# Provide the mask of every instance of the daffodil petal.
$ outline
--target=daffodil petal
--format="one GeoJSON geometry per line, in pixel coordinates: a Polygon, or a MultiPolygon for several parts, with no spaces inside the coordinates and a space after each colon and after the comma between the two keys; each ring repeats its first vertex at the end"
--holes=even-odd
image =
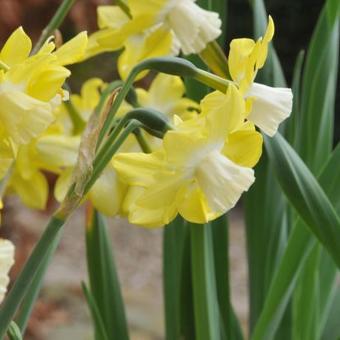
{"type": "Polygon", "coordinates": [[[54,54],[57,58],[59,65],[67,65],[76,63],[82,60],[84,57],[87,46],[88,41],[87,32],[81,32],[58,49],[56,51],[54,54]]]}
{"type": "MultiPolygon", "coordinates": [[[[125,49],[118,59],[118,70],[122,79],[126,79],[132,68],[140,62],[146,59],[154,57],[167,56],[172,54],[173,41],[173,37],[171,33],[163,24],[145,35],[143,34],[130,36],[128,40],[125,43],[125,49]]],[[[139,79],[145,75],[145,72],[136,78],[139,79]]]]}
{"type": "Polygon", "coordinates": [[[109,164],[104,170],[101,175],[95,183],[91,189],[89,196],[95,208],[97,208],[99,211],[108,216],[114,216],[118,214],[121,208],[122,201],[124,197],[126,189],[126,186],[119,181],[117,174],[113,167],[109,164]]]}
{"type": "Polygon", "coordinates": [[[66,195],[71,184],[72,178],[73,169],[72,168],[68,168],[62,172],[58,178],[55,184],[54,193],[54,195],[57,201],[62,202],[66,195]]]}
{"type": "Polygon", "coordinates": [[[178,196],[178,210],[180,215],[187,221],[194,223],[206,223],[211,220],[217,217],[210,211],[203,193],[196,182],[188,182],[181,192],[178,196]]]}
{"type": "Polygon", "coordinates": [[[36,149],[37,155],[41,164],[46,164],[45,168],[53,169],[54,167],[58,168],[74,166],[77,160],[78,155],[78,151],[80,143],[80,136],[48,135],[46,135],[39,138],[36,144],[36,149]]]}
{"type": "Polygon", "coordinates": [[[91,78],[84,83],[81,89],[81,95],[83,104],[83,108],[85,108],[90,111],[94,109],[98,103],[100,99],[100,89],[104,84],[104,82],[99,78],[91,78]]]}
{"type": "Polygon", "coordinates": [[[247,65],[249,61],[250,56],[255,46],[254,40],[246,38],[241,38],[237,39],[233,39],[230,44],[230,49],[228,59],[228,66],[230,74],[232,78],[235,82],[240,83],[245,76],[246,72],[247,65]]]}
{"type": "Polygon", "coordinates": [[[47,103],[35,99],[19,91],[4,91],[0,93],[0,118],[3,125],[8,136],[13,139],[13,141],[19,144],[27,144],[32,138],[37,136],[41,133],[51,124],[54,119],[54,115],[51,111],[51,106],[47,103]]]}
{"type": "Polygon", "coordinates": [[[234,85],[229,85],[226,95],[219,91],[215,91],[209,94],[201,101],[202,115],[205,115],[208,123],[207,126],[209,130],[210,138],[224,142],[225,139],[228,133],[236,129],[241,126],[244,120],[245,112],[245,103],[241,94],[234,85]]]}
{"type": "Polygon", "coordinates": [[[106,5],[108,6],[98,6],[97,11],[98,25],[100,29],[107,28],[109,27],[113,29],[118,29],[120,28],[129,21],[129,18],[123,10],[118,6],[110,6],[106,5]]]}
{"type": "Polygon", "coordinates": [[[274,23],[271,16],[269,16],[268,21],[268,25],[264,36],[261,42],[261,45],[263,47],[259,50],[259,54],[257,58],[257,68],[259,68],[259,69],[263,67],[267,57],[268,53],[268,45],[269,43],[272,39],[274,35],[275,30],[274,23]]]}
{"type": "Polygon", "coordinates": [[[159,169],[163,165],[163,161],[160,156],[161,155],[155,154],[129,153],[120,153],[114,156],[112,163],[117,172],[118,172],[121,179],[130,185],[139,186],[145,186],[153,181],[153,177],[155,170],[159,169]]]}
{"type": "Polygon", "coordinates": [[[218,152],[212,152],[200,165],[196,173],[198,183],[205,195],[209,208],[214,212],[218,214],[222,214],[233,208],[244,191],[247,191],[255,179],[253,170],[249,168],[239,166],[218,152]]]}
{"type": "Polygon", "coordinates": [[[216,39],[221,33],[221,21],[218,14],[214,12],[205,10],[200,7],[192,1],[182,0],[175,5],[168,13],[167,17],[170,27],[171,27],[180,43],[181,48],[184,54],[199,53],[205,48],[208,43],[216,39]]]}
{"type": "Polygon", "coordinates": [[[24,204],[29,207],[35,209],[45,209],[48,197],[48,184],[46,179],[44,175],[37,171],[29,178],[25,179],[18,175],[15,175],[11,178],[10,187],[12,187],[18,195],[24,204]]]}
{"type": "Polygon", "coordinates": [[[250,128],[242,128],[233,132],[229,134],[226,142],[223,149],[222,153],[229,159],[240,166],[253,168],[256,165],[260,158],[262,153],[263,139],[262,135],[258,132],[257,132],[252,124],[248,122],[247,125],[252,127],[250,128]]]}
{"type": "Polygon", "coordinates": [[[32,47],[32,43],[31,40],[25,32],[22,27],[20,27],[14,31],[8,39],[2,49],[0,53],[0,60],[10,67],[16,64],[20,63],[26,59],[29,55],[32,47]]]}

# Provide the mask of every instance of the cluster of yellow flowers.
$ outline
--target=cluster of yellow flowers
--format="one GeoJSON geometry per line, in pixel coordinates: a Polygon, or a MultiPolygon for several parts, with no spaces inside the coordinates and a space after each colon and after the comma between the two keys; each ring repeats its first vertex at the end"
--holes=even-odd
{"type": "Polygon", "coordinates": [[[0,179],[11,168],[11,174],[7,190],[14,190],[21,198],[25,204],[37,208],[41,208],[45,205],[47,197],[47,181],[39,169],[43,168],[48,169],[50,164],[42,164],[36,156],[36,139],[46,132],[55,120],[55,109],[61,105],[62,101],[68,99],[68,94],[62,87],[70,72],[65,66],[76,62],[83,58],[87,44],[87,33],[81,33],[71,40],[57,49],[54,43],[50,38],[36,54],[30,55],[32,44],[30,39],[21,27],[10,36],[0,52],[0,134],[0,179]]]}
{"type": "Polygon", "coordinates": [[[146,1],[128,0],[128,6],[125,10],[118,6],[99,6],[98,11],[98,25],[100,30],[89,37],[89,47],[87,53],[87,58],[106,51],[112,51],[125,48],[118,60],[118,69],[121,77],[125,79],[133,66],[145,59],[158,56],[178,55],[181,50],[184,54],[198,53],[202,51],[208,43],[216,39],[221,33],[221,21],[217,13],[204,10],[197,5],[194,0],[150,0],[146,1]]]}
{"type": "MultiPolygon", "coordinates": [[[[161,74],[155,77],[148,90],[136,89],[136,106],[154,109],[164,114],[174,128],[166,133],[163,139],[152,137],[145,132],[141,132],[151,149],[150,153],[142,153],[135,137],[131,134],[102,173],[87,195],[97,209],[107,215],[126,215],[131,223],[150,227],[161,226],[173,220],[179,212],[189,222],[205,223],[223,214],[235,205],[244,191],[248,190],[255,178],[253,168],[261,157],[263,140],[257,127],[269,136],[273,136],[281,122],[290,115],[292,104],[291,89],[270,87],[254,82],[258,70],[263,67],[274,32],[274,25],[270,16],[268,26],[263,37],[255,41],[251,39],[235,39],[231,42],[227,65],[231,78],[225,92],[214,91],[197,103],[185,97],[185,87],[181,77],[161,74]]],[[[102,92],[108,86],[101,79],[93,78],[84,83],[80,95],[69,96],[63,85],[70,72],[65,66],[107,51],[122,50],[118,60],[118,68],[121,78],[125,79],[132,68],[139,62],[151,57],[198,53],[219,36],[221,23],[218,14],[204,10],[192,0],[128,0],[128,6],[99,6],[98,11],[99,30],[88,37],[84,32],[58,48],[50,38],[36,54],[31,55],[31,40],[20,27],[9,38],[0,52],[0,178],[8,177],[6,192],[15,192],[27,206],[44,209],[48,195],[48,185],[43,171],[49,171],[59,175],[55,187],[55,197],[61,201],[65,196],[72,179],[72,171],[76,164],[82,131],[76,131],[64,101],[69,99],[85,126],[98,103],[102,92]]],[[[133,108],[132,104],[124,101],[116,116],[117,121],[133,108]]],[[[9,249],[8,243],[0,243],[0,257],[4,248],[9,249]]],[[[8,267],[0,269],[0,275],[7,273],[8,267]]],[[[0,298],[4,281],[0,276],[0,298]]]]}

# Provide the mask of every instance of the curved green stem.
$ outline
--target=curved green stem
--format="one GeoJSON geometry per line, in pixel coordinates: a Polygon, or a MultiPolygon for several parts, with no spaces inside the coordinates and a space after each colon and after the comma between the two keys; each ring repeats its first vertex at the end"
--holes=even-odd
{"type": "Polygon", "coordinates": [[[68,13],[75,2],[77,0],[64,0],[48,24],[43,31],[38,41],[34,47],[31,53],[33,55],[37,53],[43,45],[45,42],[62,23],[68,13]]]}
{"type": "Polygon", "coordinates": [[[61,219],[54,216],[52,217],[45,230],[42,236],[35,247],[21,272],[17,278],[13,286],[2,305],[0,311],[0,338],[2,340],[6,333],[10,323],[14,316],[20,304],[29,290],[33,280],[41,265],[49,255],[48,255],[50,247],[52,246],[61,229],[64,224],[64,220],[61,219]]]}
{"type": "Polygon", "coordinates": [[[153,70],[168,74],[186,77],[191,77],[202,83],[220,91],[225,92],[230,83],[230,81],[205,71],[199,69],[193,64],[187,60],[175,57],[165,57],[161,58],[154,58],[148,59],[135,66],[130,73],[123,86],[114,101],[111,109],[108,114],[106,121],[99,135],[97,146],[99,148],[104,138],[113,126],[114,117],[123,101],[126,97],[138,74],[146,70],[153,70]]]}
{"type": "Polygon", "coordinates": [[[151,153],[152,151],[152,150],[149,144],[145,138],[141,130],[140,129],[136,129],[134,132],[134,134],[139,145],[141,149],[144,153],[151,153]]]}
{"type": "MultiPolygon", "coordinates": [[[[114,154],[115,154],[126,139],[135,129],[140,127],[141,123],[135,120],[131,120],[120,135],[101,155],[95,158],[94,165],[92,176],[85,186],[84,195],[90,190],[92,186],[98,178],[105,167],[112,158],[114,154]]],[[[116,137],[119,132],[115,133],[116,137]]],[[[119,126],[120,131],[122,129],[119,126]]]]}

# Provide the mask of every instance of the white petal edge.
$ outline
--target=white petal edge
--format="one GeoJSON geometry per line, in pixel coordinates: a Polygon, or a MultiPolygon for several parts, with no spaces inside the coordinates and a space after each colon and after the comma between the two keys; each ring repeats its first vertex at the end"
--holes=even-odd
{"type": "Polygon", "coordinates": [[[293,95],[290,88],[280,88],[272,87],[257,83],[253,83],[253,84],[245,96],[253,98],[252,110],[247,119],[252,122],[262,130],[266,134],[272,137],[277,131],[280,123],[290,116],[293,104],[293,95]]]}
{"type": "Polygon", "coordinates": [[[191,0],[182,0],[175,5],[168,13],[168,21],[169,25],[172,29],[181,45],[181,48],[184,54],[199,53],[205,48],[208,43],[216,39],[221,33],[221,22],[218,13],[205,10],[201,8],[191,0]]]}
{"type": "Polygon", "coordinates": [[[14,246],[10,241],[2,239],[0,239],[0,303],[1,303],[5,295],[9,281],[8,273],[14,262],[14,250],[15,250],[14,246]]]}
{"type": "Polygon", "coordinates": [[[214,213],[224,213],[234,207],[241,196],[243,192],[247,191],[254,181],[255,179],[253,169],[240,166],[230,160],[219,152],[218,151],[214,151],[205,158],[196,171],[196,178],[207,199],[208,204],[214,213]]]}

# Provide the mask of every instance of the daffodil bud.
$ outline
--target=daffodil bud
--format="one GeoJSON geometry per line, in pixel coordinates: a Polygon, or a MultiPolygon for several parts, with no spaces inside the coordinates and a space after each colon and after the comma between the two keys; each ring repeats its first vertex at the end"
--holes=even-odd
{"type": "Polygon", "coordinates": [[[151,109],[138,108],[127,113],[123,120],[129,121],[133,119],[138,121],[143,124],[142,128],[155,137],[162,138],[167,131],[173,129],[168,119],[165,115],[158,111],[151,109]]]}

